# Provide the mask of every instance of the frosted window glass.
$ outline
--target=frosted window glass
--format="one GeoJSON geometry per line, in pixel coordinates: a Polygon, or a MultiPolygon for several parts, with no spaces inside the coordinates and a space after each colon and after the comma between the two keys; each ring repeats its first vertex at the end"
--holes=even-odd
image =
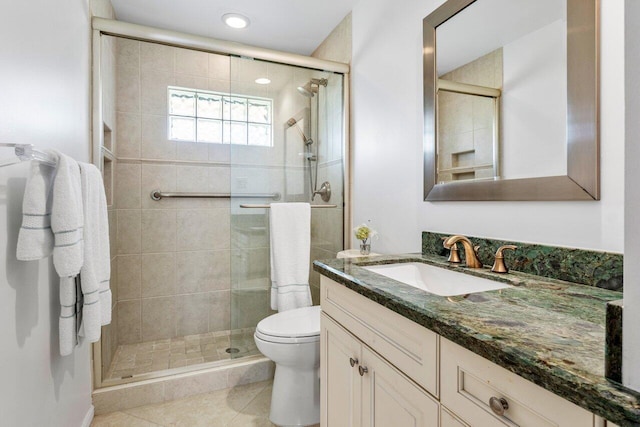
{"type": "Polygon", "coordinates": [[[267,124],[271,123],[271,114],[270,109],[271,103],[267,101],[249,100],[248,113],[248,121],[255,123],[263,123],[267,124]]]}
{"type": "Polygon", "coordinates": [[[230,119],[233,121],[247,121],[247,99],[239,98],[231,98],[231,114],[230,119]]]}
{"type": "Polygon", "coordinates": [[[195,105],[195,93],[191,92],[172,89],[169,90],[169,113],[172,115],[195,116],[196,112],[195,105]]]}
{"type": "Polygon", "coordinates": [[[191,141],[195,141],[195,119],[193,118],[180,117],[172,116],[170,119],[170,139],[177,140],[191,141]]]}
{"type": "Polygon", "coordinates": [[[248,145],[267,146],[271,146],[271,125],[251,124],[251,122],[248,126],[248,145]]]}
{"type": "Polygon", "coordinates": [[[198,142],[222,143],[222,121],[217,120],[197,119],[197,138],[198,142]]]}
{"type": "Polygon", "coordinates": [[[248,142],[247,137],[247,124],[242,122],[230,122],[230,140],[232,144],[236,144],[247,145],[248,142]]]}
{"type": "Polygon", "coordinates": [[[222,97],[218,95],[198,93],[197,100],[197,117],[200,117],[216,119],[222,119],[222,97]]]}

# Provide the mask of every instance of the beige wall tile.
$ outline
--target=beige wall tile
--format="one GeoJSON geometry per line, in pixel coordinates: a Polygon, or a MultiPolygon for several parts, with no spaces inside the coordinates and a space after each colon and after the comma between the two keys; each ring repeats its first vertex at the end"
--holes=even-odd
{"type": "Polygon", "coordinates": [[[140,42],[133,40],[117,37],[117,54],[116,58],[118,67],[119,66],[134,68],[140,68],[140,42]]]}
{"type": "Polygon", "coordinates": [[[141,248],[141,214],[140,210],[117,210],[117,219],[118,225],[117,229],[118,239],[118,255],[139,253],[141,248]]]}
{"type": "Polygon", "coordinates": [[[206,143],[176,141],[177,147],[177,159],[182,160],[201,161],[205,162],[208,160],[209,148],[210,144],[206,143]]]}
{"type": "Polygon", "coordinates": [[[191,89],[208,90],[208,79],[204,77],[199,77],[191,75],[185,74],[175,74],[175,86],[191,89]]]}
{"type": "Polygon", "coordinates": [[[140,113],[140,81],[137,68],[124,67],[118,66],[116,69],[117,74],[116,97],[117,97],[116,108],[118,112],[140,113]]]}
{"type": "Polygon", "coordinates": [[[150,72],[159,71],[169,73],[173,73],[175,70],[174,66],[175,62],[175,48],[168,46],[153,43],[141,42],[140,45],[140,67],[144,74],[150,72]]]}
{"type": "Polygon", "coordinates": [[[117,250],[118,246],[117,239],[117,211],[114,209],[108,209],[109,233],[110,257],[113,258],[116,256],[118,252],[117,250]]]}
{"type": "Polygon", "coordinates": [[[209,331],[217,331],[228,330],[230,327],[230,291],[219,291],[211,293],[209,309],[209,331]]]}
{"type": "Polygon", "coordinates": [[[117,113],[117,125],[116,129],[117,137],[117,156],[120,158],[140,158],[141,124],[141,117],[139,114],[125,113],[117,113]]]}
{"type": "Polygon", "coordinates": [[[209,54],[203,52],[186,49],[175,49],[176,59],[175,69],[176,73],[182,73],[202,77],[208,77],[209,54]]]}
{"type": "Polygon", "coordinates": [[[176,257],[174,252],[169,253],[157,254],[142,254],[142,260],[141,276],[142,280],[142,297],[145,298],[160,296],[168,296],[175,295],[176,289],[176,257]]]}
{"type": "Polygon", "coordinates": [[[176,200],[168,198],[157,201],[152,200],[150,196],[151,192],[156,190],[160,190],[164,192],[172,192],[176,191],[176,165],[147,164],[143,164],[141,174],[142,187],[141,196],[142,207],[149,209],[165,209],[175,207],[176,200]]]}
{"type": "Polygon", "coordinates": [[[112,296],[112,308],[116,304],[119,297],[119,291],[118,289],[119,285],[119,281],[117,257],[110,259],[110,279],[109,286],[111,290],[112,296]]]}
{"type": "Polygon", "coordinates": [[[132,300],[128,301],[119,301],[117,305],[118,313],[118,336],[119,344],[126,344],[137,343],[141,341],[141,300],[132,300]]]}
{"type": "Polygon", "coordinates": [[[208,54],[209,61],[208,72],[210,78],[226,81],[230,80],[230,58],[229,56],[214,54],[208,54]]]}
{"type": "Polygon", "coordinates": [[[142,299],[142,337],[143,341],[148,341],[169,338],[176,336],[175,327],[176,310],[175,297],[161,297],[157,298],[142,299]]]}
{"type": "Polygon", "coordinates": [[[116,207],[119,209],[131,209],[140,208],[141,204],[141,195],[140,191],[141,181],[141,165],[118,162],[116,169],[116,191],[115,195],[116,207]]]}
{"type": "Polygon", "coordinates": [[[175,85],[175,79],[173,75],[168,73],[146,71],[141,74],[140,82],[141,110],[142,114],[166,115],[168,111],[168,87],[175,85]]]}
{"type": "Polygon", "coordinates": [[[171,209],[154,210],[150,209],[142,210],[141,239],[141,251],[145,253],[175,251],[176,247],[176,211],[171,209]]]}
{"type": "Polygon", "coordinates": [[[230,218],[228,210],[224,209],[210,209],[206,210],[177,210],[177,250],[187,250],[228,249],[230,245],[230,218]]]}
{"type": "Polygon", "coordinates": [[[200,251],[176,252],[177,262],[177,293],[192,293],[219,290],[228,290],[230,287],[230,255],[229,251],[224,250],[222,251],[200,251]]]}
{"type": "Polygon", "coordinates": [[[176,142],[168,140],[167,131],[168,127],[166,115],[151,115],[143,114],[141,124],[141,154],[143,158],[150,159],[156,159],[171,160],[176,158],[176,142]]]}
{"type": "Polygon", "coordinates": [[[209,301],[211,297],[211,293],[197,293],[199,294],[179,295],[176,298],[176,330],[178,336],[200,334],[208,332],[208,315],[210,306],[209,301]]]}
{"type": "Polygon", "coordinates": [[[117,258],[118,272],[118,297],[122,300],[139,299],[141,296],[141,259],[140,255],[122,255],[117,258]]]}

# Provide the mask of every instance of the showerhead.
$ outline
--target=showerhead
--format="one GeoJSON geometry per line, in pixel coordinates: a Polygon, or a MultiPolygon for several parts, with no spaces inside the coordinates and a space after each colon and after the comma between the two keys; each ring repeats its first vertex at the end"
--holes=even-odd
{"type": "Polygon", "coordinates": [[[317,89],[316,87],[314,92],[314,90],[311,85],[311,82],[307,82],[304,86],[298,86],[297,89],[299,93],[308,98],[312,98],[314,97],[314,93],[315,91],[316,93],[317,89]]]}
{"type": "Polygon", "coordinates": [[[321,79],[312,78],[309,82],[302,86],[297,87],[298,92],[304,96],[310,98],[314,97],[315,93],[318,93],[319,87],[321,85],[326,87],[328,83],[328,80],[323,78],[321,79]]]}
{"type": "Polygon", "coordinates": [[[286,123],[288,127],[292,127],[295,126],[303,141],[307,146],[313,144],[313,140],[305,135],[304,133],[297,124],[298,123],[296,119],[292,117],[292,118],[288,119],[286,123]]]}

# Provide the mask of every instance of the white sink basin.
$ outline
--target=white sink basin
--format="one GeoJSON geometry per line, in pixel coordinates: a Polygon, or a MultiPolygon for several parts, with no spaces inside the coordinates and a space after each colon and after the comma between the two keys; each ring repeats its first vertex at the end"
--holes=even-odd
{"type": "Polygon", "coordinates": [[[414,262],[412,263],[406,263],[364,266],[362,268],[387,277],[433,294],[441,296],[454,296],[513,287],[511,285],[453,271],[423,263],[414,262]]]}

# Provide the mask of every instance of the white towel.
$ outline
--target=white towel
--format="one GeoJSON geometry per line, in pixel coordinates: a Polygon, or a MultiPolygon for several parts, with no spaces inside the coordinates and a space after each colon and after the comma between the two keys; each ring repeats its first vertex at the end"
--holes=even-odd
{"type": "Polygon", "coordinates": [[[61,309],[59,323],[59,342],[61,355],[70,355],[76,342],[76,302],[75,279],[80,272],[84,260],[83,245],[83,223],[84,225],[80,172],[78,163],[71,158],[58,152],[57,170],[53,185],[53,196],[51,215],[51,226],[54,236],[53,263],[60,278],[60,299],[61,309]]]}
{"type": "Polygon", "coordinates": [[[52,187],[56,169],[52,167],[39,162],[32,162],[30,176],[26,186],[23,201],[23,217],[17,243],[16,254],[18,260],[27,261],[43,259],[51,255],[54,244],[54,239],[51,227],[52,187]]]}
{"type": "Polygon", "coordinates": [[[312,305],[309,283],[310,245],[310,205],[306,203],[272,203],[270,211],[271,279],[272,283],[271,292],[271,308],[280,312],[312,305]]]}
{"type": "Polygon", "coordinates": [[[55,241],[53,253],[53,262],[59,277],[74,277],[79,273],[83,263],[83,213],[80,172],[78,163],[68,156],[58,153],[58,164],[53,186],[53,196],[51,218],[51,225],[55,241]]]}
{"type": "Polygon", "coordinates": [[[77,332],[76,322],[77,318],[76,314],[77,310],[76,302],[77,304],[76,286],[75,279],[70,277],[65,277],[60,279],[60,287],[59,292],[61,309],[59,319],[59,340],[60,354],[63,356],[70,355],[77,341],[76,331],[77,332]]]}
{"type": "Polygon", "coordinates": [[[80,163],[80,167],[84,221],[84,262],[80,272],[83,299],[81,335],[85,337],[90,343],[100,340],[101,326],[111,322],[111,301],[109,285],[110,270],[109,234],[106,198],[101,173],[93,164],[80,163]]]}

